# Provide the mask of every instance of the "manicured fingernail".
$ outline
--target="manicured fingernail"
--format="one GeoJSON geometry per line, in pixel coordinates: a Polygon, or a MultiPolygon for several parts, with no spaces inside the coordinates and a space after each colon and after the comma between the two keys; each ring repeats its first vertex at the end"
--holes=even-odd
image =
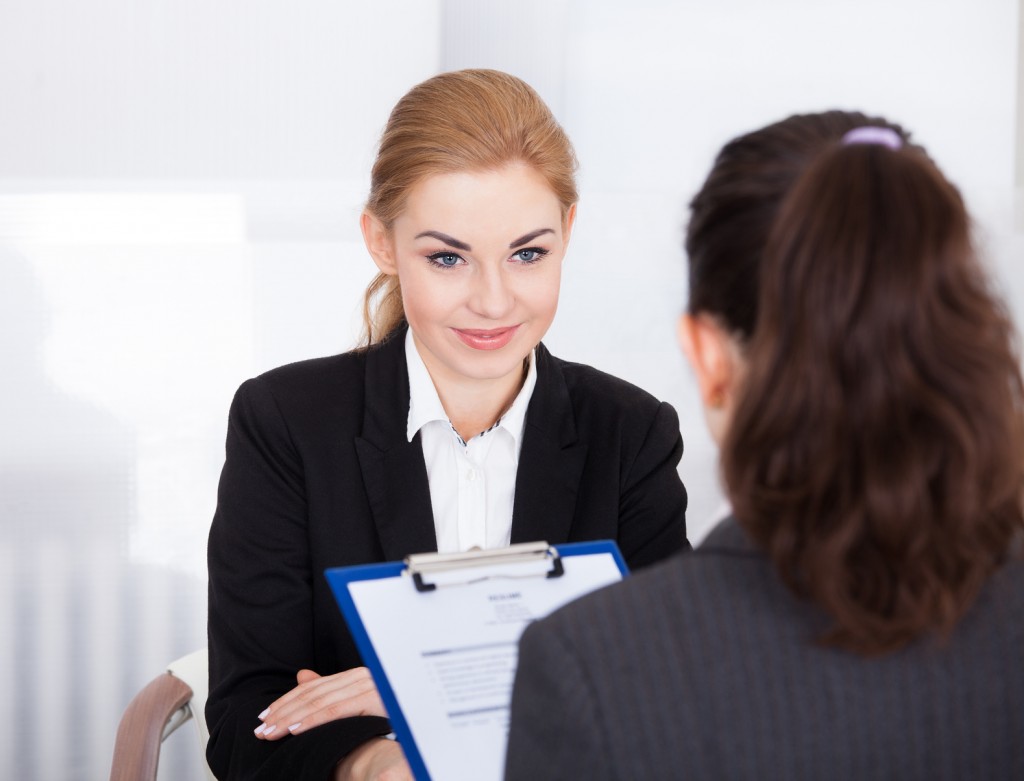
{"type": "Polygon", "coordinates": [[[275,731],[276,727],[276,725],[272,725],[267,728],[263,734],[265,737],[268,736],[275,731]]]}
{"type": "Polygon", "coordinates": [[[294,732],[301,727],[301,721],[300,723],[296,723],[288,727],[289,732],[294,732]]]}
{"type": "Polygon", "coordinates": [[[266,708],[259,714],[257,718],[262,721],[267,716],[269,712],[269,708],[266,708]]]}
{"type": "Polygon", "coordinates": [[[267,728],[267,724],[262,724],[254,730],[254,734],[258,736],[262,735],[267,728]]]}

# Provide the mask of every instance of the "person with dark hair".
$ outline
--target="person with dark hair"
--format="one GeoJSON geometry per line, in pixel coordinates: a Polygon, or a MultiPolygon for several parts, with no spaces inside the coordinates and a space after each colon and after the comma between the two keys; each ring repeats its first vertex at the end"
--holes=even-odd
{"type": "Polygon", "coordinates": [[[1024,392],[1013,326],[976,257],[968,214],[958,191],[900,127],[863,114],[834,111],[790,118],[733,140],[722,149],[692,205],[686,243],[689,260],[689,307],[680,324],[680,341],[697,377],[710,429],[720,445],[723,481],[733,511],[696,550],[579,600],[525,630],[513,696],[507,779],[765,778],[1024,779],[1024,392]]]}
{"type": "Polygon", "coordinates": [[[410,776],[400,744],[390,739],[387,715],[322,573],[326,568],[394,560],[419,552],[498,548],[525,541],[562,542],[614,538],[631,567],[643,567],[688,547],[685,525],[686,494],[676,469],[683,448],[676,411],[640,389],[590,367],[557,359],[541,342],[557,310],[561,269],[576,214],[576,157],[567,136],[536,92],[515,76],[491,70],[465,70],[437,75],[412,88],[396,105],[383,132],[361,221],[366,246],[380,272],[365,294],[365,344],[350,353],[283,366],[243,383],[232,404],[218,502],[209,537],[209,765],[221,779],[402,779],[410,776]]]}

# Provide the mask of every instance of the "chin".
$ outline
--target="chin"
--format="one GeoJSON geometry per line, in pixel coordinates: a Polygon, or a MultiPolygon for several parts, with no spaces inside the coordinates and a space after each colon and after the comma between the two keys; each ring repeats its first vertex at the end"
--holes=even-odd
{"type": "Polygon", "coordinates": [[[533,345],[519,345],[514,342],[502,348],[492,351],[476,350],[462,345],[452,357],[451,366],[465,376],[477,379],[497,379],[521,368],[524,358],[530,354],[533,345]]]}
{"type": "Polygon", "coordinates": [[[452,367],[460,374],[468,378],[476,380],[495,380],[505,377],[514,372],[521,369],[524,356],[518,358],[516,353],[511,353],[507,356],[480,358],[471,358],[460,361],[452,367]]]}

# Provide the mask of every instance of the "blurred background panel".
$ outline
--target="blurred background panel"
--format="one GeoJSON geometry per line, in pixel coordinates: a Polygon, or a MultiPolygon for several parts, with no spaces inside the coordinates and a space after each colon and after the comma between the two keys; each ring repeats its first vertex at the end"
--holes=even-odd
{"type": "Polygon", "coordinates": [[[307,0],[284,4],[270,0],[223,0],[214,4],[199,0],[92,0],[86,4],[62,0],[7,0],[0,11],[0,86],[6,119],[0,132],[0,169],[7,176],[62,178],[258,179],[262,178],[339,179],[362,176],[376,134],[394,101],[413,83],[437,68],[439,17],[438,2],[335,2],[307,0]]]}
{"type": "MultiPolygon", "coordinates": [[[[0,577],[4,594],[0,716],[11,726],[0,739],[0,778],[45,780],[106,778],[119,716],[134,693],[170,661],[205,644],[205,538],[215,503],[228,405],[240,381],[279,363],[341,351],[353,343],[359,296],[372,271],[356,230],[377,136],[398,96],[439,69],[441,7],[437,2],[303,2],[156,0],[8,0],[0,7],[0,213],[0,515],[4,524],[0,577]]],[[[171,737],[159,771],[165,779],[201,779],[190,729],[171,737]]]]}
{"type": "MultiPolygon", "coordinates": [[[[714,448],[705,432],[695,390],[675,345],[675,320],[686,299],[681,244],[687,203],[725,139],[793,112],[856,107],[907,124],[961,187],[976,216],[980,240],[1020,323],[1024,318],[1024,105],[1021,98],[1023,20],[1018,0],[863,0],[859,3],[663,0],[376,0],[372,2],[199,0],[5,0],[0,9],[0,515],[5,533],[0,544],[0,720],[0,777],[43,781],[105,778],[118,718],[131,696],[169,661],[205,644],[205,538],[216,500],[228,405],[239,382],[278,364],[349,349],[357,339],[361,293],[374,271],[356,227],[377,137],[394,102],[412,85],[440,70],[493,66],[519,75],[535,86],[567,128],[581,157],[581,210],[564,276],[561,310],[547,341],[556,354],[619,374],[675,405],[687,447],[680,469],[689,491],[691,539],[700,540],[721,510],[714,448]]],[[[165,779],[200,779],[188,731],[171,737],[160,771],[165,779]]]]}

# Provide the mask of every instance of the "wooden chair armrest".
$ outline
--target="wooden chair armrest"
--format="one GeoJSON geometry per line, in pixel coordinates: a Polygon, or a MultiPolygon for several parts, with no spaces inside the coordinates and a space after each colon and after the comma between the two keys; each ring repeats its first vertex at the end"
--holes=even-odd
{"type": "Polygon", "coordinates": [[[165,729],[172,716],[186,705],[192,697],[192,690],[187,684],[169,673],[165,673],[155,678],[133,698],[125,710],[119,725],[115,742],[110,781],[155,781],[161,743],[165,735],[165,729]]]}

